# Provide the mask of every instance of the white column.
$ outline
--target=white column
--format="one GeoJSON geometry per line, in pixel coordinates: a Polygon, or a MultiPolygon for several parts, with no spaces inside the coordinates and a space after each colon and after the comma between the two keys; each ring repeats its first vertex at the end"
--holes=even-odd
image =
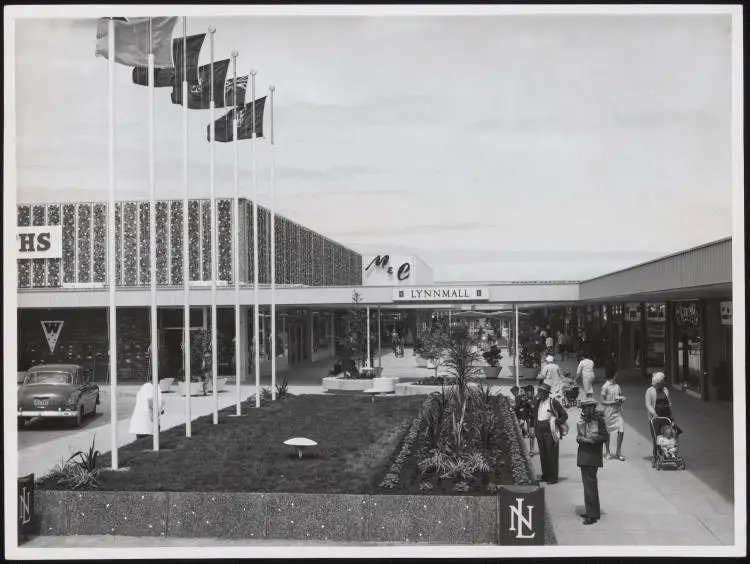
{"type": "Polygon", "coordinates": [[[519,384],[520,372],[520,365],[519,361],[520,357],[519,342],[519,313],[517,304],[514,304],[515,316],[515,329],[514,333],[515,347],[515,368],[516,386],[520,385],[519,384]]]}
{"type": "Polygon", "coordinates": [[[365,363],[366,367],[370,368],[370,312],[370,308],[371,307],[367,306],[366,311],[366,317],[367,315],[366,324],[366,329],[367,349],[366,353],[367,355],[365,363]]]}
{"type": "MultiPolygon", "coordinates": [[[[111,442],[111,468],[118,470],[118,443],[117,382],[116,287],[116,263],[115,259],[116,245],[115,206],[114,195],[115,189],[114,134],[114,88],[115,78],[114,67],[115,37],[114,20],[110,19],[108,23],[108,99],[108,203],[107,207],[108,217],[108,239],[107,252],[108,270],[107,279],[109,294],[109,359],[110,381],[110,420],[111,442]]],[[[63,213],[63,205],[60,209],[60,222],[62,225],[63,213]]],[[[61,264],[60,276],[64,276],[64,271],[61,264]]]]}

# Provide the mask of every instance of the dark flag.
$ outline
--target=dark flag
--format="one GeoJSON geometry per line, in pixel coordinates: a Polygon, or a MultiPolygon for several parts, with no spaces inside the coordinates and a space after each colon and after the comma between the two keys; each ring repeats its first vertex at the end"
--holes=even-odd
{"type": "MultiPolygon", "coordinates": [[[[211,64],[202,66],[198,70],[198,81],[188,83],[188,108],[193,109],[209,109],[211,84],[210,80],[211,68],[211,64]]],[[[220,108],[224,107],[224,96],[226,75],[229,69],[230,59],[214,62],[214,97],[215,107],[220,108]]],[[[182,85],[173,87],[171,99],[173,104],[182,104],[182,85]]]]}
{"type": "MultiPolygon", "coordinates": [[[[168,87],[181,84],[183,79],[183,56],[185,37],[173,38],[173,56],[176,67],[161,69],[155,69],[154,88],[168,87]]],[[[201,49],[205,38],[205,34],[187,36],[187,82],[198,82],[198,62],[201,49]]],[[[148,67],[138,66],[133,69],[132,77],[133,83],[144,86],[148,86],[148,67]]]]}
{"type": "MultiPolygon", "coordinates": [[[[215,140],[218,142],[229,142],[233,141],[233,122],[235,111],[237,112],[238,126],[238,140],[251,139],[252,128],[253,124],[252,113],[252,109],[253,103],[251,102],[246,105],[231,109],[226,115],[215,121],[215,140]]],[[[256,138],[263,137],[263,121],[266,98],[265,96],[255,101],[255,128],[256,138]]],[[[210,142],[210,124],[207,128],[207,138],[210,142]]]]}
{"type": "Polygon", "coordinates": [[[225,107],[240,106],[245,103],[246,93],[248,81],[248,76],[238,77],[236,81],[237,83],[237,87],[236,102],[233,97],[233,86],[234,80],[230,79],[226,81],[224,98],[225,100],[225,107]]]}

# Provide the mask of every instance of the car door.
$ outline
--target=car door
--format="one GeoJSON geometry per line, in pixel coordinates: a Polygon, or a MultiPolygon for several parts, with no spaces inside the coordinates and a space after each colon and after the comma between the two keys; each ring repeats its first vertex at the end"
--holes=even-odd
{"type": "Polygon", "coordinates": [[[74,380],[74,384],[76,388],[80,391],[80,405],[83,406],[84,414],[85,414],[89,411],[88,406],[89,405],[88,390],[85,382],[83,378],[83,374],[81,368],[76,368],[73,376],[74,380]]]}
{"type": "Polygon", "coordinates": [[[83,396],[85,400],[85,413],[89,413],[93,411],[94,408],[95,396],[93,392],[93,387],[89,379],[88,373],[80,368],[78,369],[79,375],[79,381],[83,390],[83,396]]]}

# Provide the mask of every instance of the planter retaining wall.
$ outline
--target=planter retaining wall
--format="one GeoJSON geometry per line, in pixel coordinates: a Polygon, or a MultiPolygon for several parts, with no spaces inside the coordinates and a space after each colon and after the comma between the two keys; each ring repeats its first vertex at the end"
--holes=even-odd
{"type": "MultiPolygon", "coordinates": [[[[331,390],[352,391],[363,391],[372,388],[374,384],[373,382],[374,378],[364,379],[346,379],[339,377],[326,377],[322,379],[322,388],[327,391],[331,390]]],[[[393,377],[392,380],[398,381],[398,377],[393,377]]]]}
{"type": "Polygon", "coordinates": [[[131,492],[69,491],[36,490],[35,509],[42,535],[86,535],[151,536],[321,540],[344,540],[352,542],[427,542],[445,544],[499,544],[498,496],[439,496],[261,493],[131,492]]]}

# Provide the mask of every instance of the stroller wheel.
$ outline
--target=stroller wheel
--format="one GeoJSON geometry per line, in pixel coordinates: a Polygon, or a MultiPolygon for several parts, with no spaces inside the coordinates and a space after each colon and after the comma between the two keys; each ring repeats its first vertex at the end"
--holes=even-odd
{"type": "Polygon", "coordinates": [[[657,472],[662,470],[662,465],[661,461],[657,460],[656,465],[657,472]]]}

